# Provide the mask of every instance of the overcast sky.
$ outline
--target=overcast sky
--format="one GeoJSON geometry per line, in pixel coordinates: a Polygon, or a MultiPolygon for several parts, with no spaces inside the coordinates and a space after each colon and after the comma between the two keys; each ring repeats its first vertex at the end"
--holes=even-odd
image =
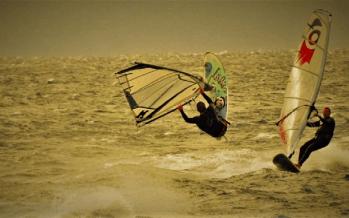
{"type": "Polygon", "coordinates": [[[296,49],[298,45],[307,20],[313,10],[320,8],[329,10],[333,15],[333,23],[330,38],[330,49],[339,48],[349,48],[349,1],[343,0],[267,0],[244,1],[232,0],[213,0],[209,1],[195,0],[184,0],[170,1],[166,0],[110,1],[2,1],[0,3],[0,56],[79,56],[84,55],[105,56],[123,54],[129,54],[169,52],[189,52],[253,50],[262,49],[296,49]]]}

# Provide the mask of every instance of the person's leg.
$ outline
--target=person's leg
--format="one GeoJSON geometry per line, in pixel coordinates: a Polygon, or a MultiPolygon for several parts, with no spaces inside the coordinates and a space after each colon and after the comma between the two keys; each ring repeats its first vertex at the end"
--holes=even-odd
{"type": "Polygon", "coordinates": [[[308,158],[312,152],[320,149],[327,146],[329,144],[328,140],[324,140],[326,139],[320,137],[316,137],[312,142],[307,145],[308,146],[303,148],[300,149],[304,148],[303,149],[302,155],[302,157],[300,152],[299,165],[302,166],[302,165],[308,158]]]}
{"type": "Polygon", "coordinates": [[[300,167],[301,167],[303,163],[308,157],[310,153],[307,153],[308,150],[309,152],[309,148],[316,140],[316,138],[312,138],[312,139],[306,142],[300,149],[300,150],[298,158],[298,162],[297,166],[300,167]]]}
{"type": "Polygon", "coordinates": [[[219,135],[220,137],[225,135],[225,134],[227,130],[227,126],[225,124],[221,122],[221,131],[219,135]]]}

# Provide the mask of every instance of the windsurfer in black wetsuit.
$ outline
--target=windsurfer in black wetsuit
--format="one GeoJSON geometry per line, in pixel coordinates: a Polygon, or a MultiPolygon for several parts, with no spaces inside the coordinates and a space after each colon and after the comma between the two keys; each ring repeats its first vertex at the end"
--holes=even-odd
{"type": "Polygon", "coordinates": [[[201,130],[214,137],[218,138],[224,135],[227,129],[228,122],[220,118],[216,113],[215,109],[215,105],[211,99],[205,94],[203,89],[201,88],[200,87],[200,92],[208,103],[210,105],[206,108],[205,104],[201,101],[197,103],[197,109],[200,114],[201,115],[190,118],[184,113],[182,104],[181,106],[180,104],[177,108],[181,113],[182,116],[187,123],[189,123],[196,124],[201,130]]]}
{"type": "Polygon", "coordinates": [[[307,122],[307,126],[312,127],[320,127],[317,131],[314,138],[313,138],[307,142],[301,147],[297,164],[294,164],[299,168],[300,168],[310,155],[313,151],[326,147],[330,142],[332,138],[335,127],[335,120],[331,117],[330,116],[331,112],[330,108],[326,107],[324,107],[323,112],[323,117],[316,115],[320,120],[315,122],[307,122]],[[322,123],[320,126],[320,122],[322,123]]]}

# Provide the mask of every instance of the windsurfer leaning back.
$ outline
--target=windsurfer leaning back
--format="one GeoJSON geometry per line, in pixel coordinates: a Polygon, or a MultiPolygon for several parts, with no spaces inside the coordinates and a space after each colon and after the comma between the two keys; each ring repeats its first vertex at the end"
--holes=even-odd
{"type": "Polygon", "coordinates": [[[205,102],[199,101],[197,104],[197,109],[200,114],[201,115],[190,118],[186,115],[183,109],[183,105],[179,105],[177,108],[180,112],[184,120],[188,123],[196,124],[200,129],[213,137],[219,138],[223,136],[224,136],[225,133],[227,129],[228,122],[226,121],[222,118],[218,116],[215,110],[215,105],[211,99],[205,94],[204,90],[200,87],[199,91],[208,103],[210,105],[206,108],[205,102]]]}
{"type": "Polygon", "coordinates": [[[299,155],[298,162],[299,163],[295,164],[298,168],[300,168],[310,155],[313,151],[326,147],[330,142],[332,138],[335,127],[335,121],[331,116],[330,118],[331,112],[331,111],[329,107],[324,107],[323,110],[323,117],[320,116],[316,114],[316,116],[321,120],[314,122],[307,122],[307,126],[312,127],[320,127],[317,131],[314,138],[313,138],[304,144],[300,149],[299,155]],[[322,124],[319,123],[321,122],[322,124]]]}

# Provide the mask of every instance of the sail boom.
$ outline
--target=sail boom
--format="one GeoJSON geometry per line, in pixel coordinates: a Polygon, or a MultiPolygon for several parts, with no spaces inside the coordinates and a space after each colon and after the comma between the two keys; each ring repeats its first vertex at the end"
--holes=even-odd
{"type": "Polygon", "coordinates": [[[311,102],[309,99],[300,97],[289,96],[285,96],[284,99],[291,99],[304,101],[312,103],[311,102]]]}

